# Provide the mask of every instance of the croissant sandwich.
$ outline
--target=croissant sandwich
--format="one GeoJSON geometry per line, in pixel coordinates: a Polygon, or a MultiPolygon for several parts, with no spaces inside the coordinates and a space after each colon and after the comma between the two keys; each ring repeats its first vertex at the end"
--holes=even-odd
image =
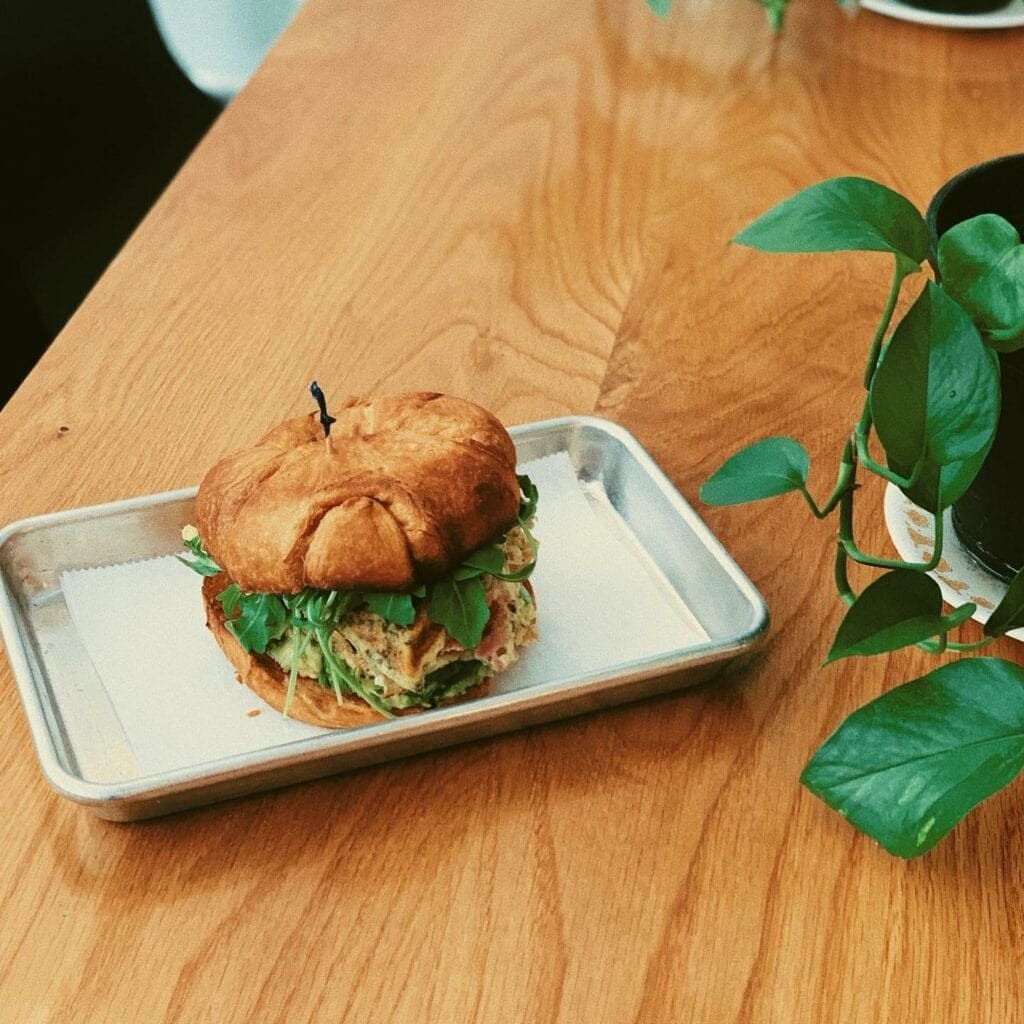
{"type": "Polygon", "coordinates": [[[205,578],[202,589],[209,627],[242,682],[272,706],[288,716],[323,727],[349,727],[486,693],[492,675],[508,667],[535,636],[536,613],[530,577],[538,547],[530,531],[538,493],[527,477],[517,476],[515,450],[507,432],[493,415],[476,405],[444,394],[414,393],[345,401],[331,418],[314,383],[322,413],[284,421],[254,445],[215,464],[199,486],[194,523],[181,531],[189,552],[182,560],[205,578]]]}

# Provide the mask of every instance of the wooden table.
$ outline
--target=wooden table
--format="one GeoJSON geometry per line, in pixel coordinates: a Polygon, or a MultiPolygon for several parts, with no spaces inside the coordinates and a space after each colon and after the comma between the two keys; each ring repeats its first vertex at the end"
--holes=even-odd
{"type": "MultiPolygon", "coordinates": [[[[414,388],[449,390],[487,404],[507,422],[594,411],[632,429],[689,499],[726,454],[759,435],[792,433],[809,447],[820,492],[858,403],[859,364],[889,279],[884,257],[770,257],[726,246],[735,231],[778,199],[820,178],[851,172],[883,180],[923,205],[948,175],[983,158],[1020,149],[1021,33],[951,34],[864,14],[850,21],[825,0],[795,0],[786,34],[774,44],[755,5],[739,0],[681,0],[663,24],[637,0],[519,0],[515,3],[310,0],[246,90],[231,104],[0,418],[3,519],[184,486],[267,425],[308,408],[305,383],[317,376],[329,394],[414,388]]],[[[602,1022],[1004,1022],[1022,1012],[1021,786],[989,801],[932,854],[911,864],[892,859],[796,784],[803,761],[854,706],[934,664],[918,652],[818,668],[841,612],[830,586],[831,535],[793,498],[703,514],[765,594],[774,616],[771,642],[756,662],[703,687],[649,702],[140,825],[110,825],[54,795],[42,781],[6,664],[0,708],[0,1018],[13,1022],[181,1021],[602,1022]]],[[[869,491],[859,526],[865,546],[884,546],[885,532],[869,491]]]]}

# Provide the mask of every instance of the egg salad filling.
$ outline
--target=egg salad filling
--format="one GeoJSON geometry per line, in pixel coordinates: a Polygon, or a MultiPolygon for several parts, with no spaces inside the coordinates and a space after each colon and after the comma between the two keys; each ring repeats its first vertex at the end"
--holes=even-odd
{"type": "MultiPolygon", "coordinates": [[[[415,620],[408,627],[388,621],[365,605],[341,617],[329,640],[333,653],[363,679],[390,708],[430,705],[457,695],[515,661],[522,647],[535,639],[536,607],[528,589],[521,582],[508,582],[489,575],[484,581],[484,594],[489,616],[478,645],[466,649],[443,628],[430,620],[425,597],[416,610],[415,620]]],[[[266,651],[284,671],[328,683],[322,650],[316,645],[302,644],[301,630],[288,626],[279,639],[268,644],[266,651]]],[[[518,526],[507,534],[501,544],[504,574],[515,574],[532,561],[533,555],[525,532],[518,526]]]]}

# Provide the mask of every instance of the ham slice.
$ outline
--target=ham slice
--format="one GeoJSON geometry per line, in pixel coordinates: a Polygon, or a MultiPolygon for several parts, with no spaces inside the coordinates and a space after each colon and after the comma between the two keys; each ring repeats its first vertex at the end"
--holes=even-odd
{"type": "Polygon", "coordinates": [[[489,603],[490,617],[480,642],[473,652],[474,656],[497,671],[506,666],[512,643],[509,611],[505,600],[497,600],[489,603]]]}

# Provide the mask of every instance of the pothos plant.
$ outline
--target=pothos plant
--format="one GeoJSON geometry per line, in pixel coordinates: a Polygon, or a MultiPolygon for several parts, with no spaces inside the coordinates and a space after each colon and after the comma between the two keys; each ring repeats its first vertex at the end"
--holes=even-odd
{"type": "MultiPolygon", "coordinates": [[[[782,29],[785,16],[790,0],[755,0],[760,6],[764,8],[767,19],[773,30],[778,31],[782,29]]],[[[654,13],[662,18],[666,17],[672,5],[673,0],[646,0],[647,4],[654,13]]],[[[852,10],[856,7],[858,0],[835,0],[840,7],[852,10]]]]}
{"type": "MultiPolygon", "coordinates": [[[[975,652],[1024,623],[1024,570],[1015,577],[985,625],[981,641],[958,642],[950,635],[977,610],[969,601],[944,613],[940,587],[928,574],[941,563],[944,512],[970,485],[992,444],[1000,412],[1000,367],[997,353],[1024,347],[1024,247],[1014,226],[990,213],[956,224],[937,241],[937,280],[926,280],[906,313],[889,333],[904,282],[924,269],[930,237],[919,211],[905,198],[879,183],[848,176],[813,185],[768,211],[733,240],[763,252],[883,251],[893,255],[892,279],[880,321],[868,345],[862,409],[842,448],[834,488],[820,504],[807,489],[809,457],[803,446],[787,436],[762,439],[731,457],[701,488],[701,499],[711,505],[733,505],[797,491],[818,520],[837,515],[834,581],[846,609],[826,661],[879,654],[914,645],[935,654],[975,652]],[[853,535],[853,516],[859,473],[874,474],[895,485],[934,519],[934,546],[927,562],[911,563],[861,551],[853,535]],[[883,571],[863,592],[855,593],[847,572],[850,560],[883,571]],[[872,455],[881,446],[883,462],[872,455]]],[[[929,850],[975,805],[1010,782],[1024,766],[1024,667],[1006,660],[982,657],[958,659],[888,692],[851,714],[815,753],[800,776],[804,785],[891,853],[909,858],[929,850]]]]}

